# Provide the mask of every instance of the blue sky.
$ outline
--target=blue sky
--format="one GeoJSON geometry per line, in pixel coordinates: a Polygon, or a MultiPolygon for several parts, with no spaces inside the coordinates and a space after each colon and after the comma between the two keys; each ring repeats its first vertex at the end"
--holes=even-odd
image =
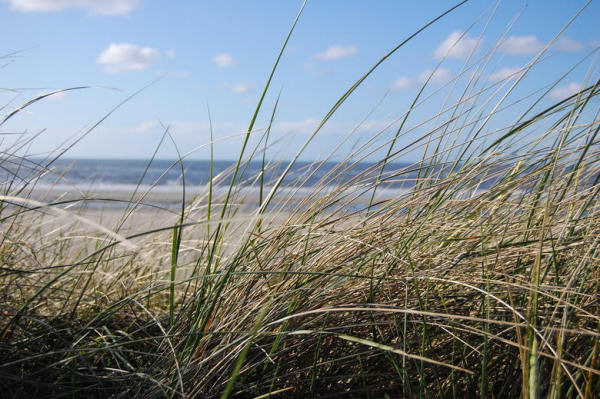
{"type": "MultiPolygon", "coordinates": [[[[22,151],[39,155],[69,144],[126,97],[158,78],[160,79],[117,110],[95,130],[67,152],[67,157],[149,158],[160,139],[163,125],[168,125],[182,153],[190,153],[190,158],[207,158],[208,128],[207,103],[210,107],[216,137],[215,152],[217,159],[235,159],[242,138],[283,39],[300,7],[301,1],[261,0],[230,1],[88,0],[0,0],[3,66],[0,70],[0,100],[3,115],[38,95],[57,89],[88,85],[96,88],[61,93],[32,105],[0,127],[1,133],[43,133],[22,151]]],[[[379,104],[366,121],[338,152],[339,157],[403,115],[430,71],[443,60],[425,93],[436,93],[414,112],[408,124],[416,130],[400,141],[409,142],[432,125],[420,123],[438,112],[452,92],[452,81],[463,87],[474,69],[454,78],[496,46],[493,56],[485,58],[485,69],[480,70],[480,84],[510,87],[511,78],[543,49],[585,2],[581,1],[510,1],[500,2],[471,1],[436,23],[397,52],[369,77],[328,123],[300,158],[321,160],[379,104]]],[[[344,91],[391,48],[456,2],[325,0],[311,0],[306,7],[284,55],[256,125],[258,131],[266,126],[278,92],[282,94],[272,131],[272,140],[282,139],[269,153],[270,158],[289,158],[344,91]]],[[[600,4],[592,2],[527,74],[511,96],[515,99],[556,82],[565,73],[600,44],[600,4]]],[[[541,105],[546,105],[574,92],[599,76],[594,54],[558,83],[541,105]]],[[[174,158],[173,145],[165,143],[158,154],[162,158],[174,158]]],[[[498,116],[498,127],[515,117],[509,112],[498,116]]],[[[16,136],[4,135],[4,152],[16,136]]],[[[379,137],[383,142],[391,136],[393,129],[379,137]]]]}

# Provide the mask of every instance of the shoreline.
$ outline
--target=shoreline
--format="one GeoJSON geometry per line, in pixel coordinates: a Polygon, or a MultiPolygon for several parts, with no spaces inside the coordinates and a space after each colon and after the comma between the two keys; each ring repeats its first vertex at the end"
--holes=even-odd
{"type": "MultiPolygon", "coordinates": [[[[23,197],[28,198],[48,204],[60,202],[66,204],[70,203],[93,208],[125,208],[132,204],[138,203],[143,207],[179,210],[184,195],[182,186],[172,185],[158,185],[154,186],[144,185],[138,186],[131,184],[101,184],[91,185],[39,185],[25,190],[23,197]]],[[[291,208],[302,203],[305,199],[335,195],[340,190],[340,186],[312,187],[279,187],[272,204],[286,204],[291,208]]],[[[235,199],[241,200],[245,208],[252,209],[259,205],[260,187],[256,186],[234,187],[235,199]]],[[[364,186],[345,187],[343,193],[352,199],[348,205],[365,205],[369,203],[372,191],[364,186]]],[[[185,193],[186,206],[208,201],[209,186],[185,186],[185,193]]],[[[387,200],[401,197],[412,192],[412,188],[389,188],[382,184],[377,189],[375,201],[387,200]]],[[[217,204],[225,198],[229,187],[220,185],[212,188],[213,203],[217,204]]],[[[272,186],[264,186],[262,192],[263,199],[271,192],[272,186]]]]}

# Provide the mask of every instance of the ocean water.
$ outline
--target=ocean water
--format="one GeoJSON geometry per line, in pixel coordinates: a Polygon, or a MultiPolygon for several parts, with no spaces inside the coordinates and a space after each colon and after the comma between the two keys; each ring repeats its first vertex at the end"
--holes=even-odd
{"type": "MultiPolygon", "coordinates": [[[[184,161],[182,171],[179,162],[171,160],[155,160],[151,162],[143,160],[71,159],[59,159],[51,163],[40,160],[17,160],[3,162],[1,176],[3,183],[17,179],[20,183],[36,180],[38,185],[85,187],[92,186],[128,190],[133,186],[140,184],[144,186],[152,185],[166,191],[171,190],[178,191],[185,180],[186,187],[199,187],[208,185],[211,176],[210,162],[203,160],[184,161]]],[[[361,184],[378,175],[381,165],[365,162],[349,165],[332,162],[319,163],[297,162],[282,183],[282,187],[312,187],[316,185],[337,185],[351,183],[361,184]]],[[[410,164],[395,163],[386,165],[386,178],[393,171],[403,171],[402,175],[387,179],[384,183],[385,187],[396,188],[411,186],[417,175],[416,171],[410,171],[410,164]]],[[[253,161],[242,166],[235,183],[244,186],[255,186],[259,184],[257,177],[261,175],[262,165],[261,161],[253,161]]],[[[228,186],[232,180],[230,176],[218,177],[234,166],[235,161],[218,161],[213,162],[213,176],[217,176],[213,184],[217,186],[228,186]]],[[[266,163],[263,179],[266,185],[273,183],[281,174],[287,165],[286,161],[278,163],[266,163]]]]}
{"type": "MultiPolygon", "coordinates": [[[[75,159],[58,159],[53,162],[37,159],[11,159],[0,162],[0,187],[5,194],[20,192],[21,188],[35,188],[36,192],[49,191],[62,194],[70,192],[85,193],[109,192],[111,197],[121,192],[123,198],[135,190],[157,194],[155,201],[167,206],[175,206],[180,200],[184,180],[186,194],[206,193],[211,174],[210,162],[202,160],[183,161],[183,172],[179,162],[171,160],[157,160],[151,161],[137,160],[75,159]]],[[[317,187],[320,194],[335,190],[340,186],[348,187],[355,192],[361,193],[356,201],[369,201],[374,183],[380,175],[381,164],[363,162],[355,164],[297,162],[283,181],[278,192],[283,196],[301,198],[314,192],[317,187]]],[[[377,190],[376,200],[396,197],[410,190],[418,177],[417,166],[406,163],[389,163],[385,168],[377,190]]],[[[251,197],[258,198],[261,184],[261,171],[263,167],[261,161],[252,161],[242,166],[236,180],[236,186],[251,197]]],[[[231,182],[231,171],[235,161],[214,161],[213,166],[213,190],[216,195],[224,193],[231,182]]],[[[268,192],[288,164],[284,161],[279,163],[268,163],[262,176],[264,196],[268,192]]],[[[483,187],[489,184],[484,182],[483,187]]]]}

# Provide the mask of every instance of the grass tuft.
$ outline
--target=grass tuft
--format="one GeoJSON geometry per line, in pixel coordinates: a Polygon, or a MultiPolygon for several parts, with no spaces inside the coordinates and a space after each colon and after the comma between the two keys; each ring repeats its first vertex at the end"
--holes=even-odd
{"type": "MultiPolygon", "coordinates": [[[[297,160],[320,130],[370,74],[421,32],[461,4],[430,21],[378,60],[335,102],[289,163],[269,162],[266,153],[277,146],[274,123],[281,93],[277,95],[264,132],[254,126],[266,103],[272,78],[303,9],[297,15],[276,59],[250,123],[237,161],[220,174],[215,172],[211,118],[211,178],[206,191],[192,197],[186,190],[185,153],[170,168],[179,168],[183,187],[177,212],[152,203],[152,190],[141,193],[142,182],[156,155],[156,150],[134,192],[124,200],[89,194],[51,196],[34,188],[43,175],[52,174],[56,156],[41,160],[19,155],[28,138],[3,151],[0,166],[6,175],[0,199],[0,389],[14,397],[154,397],[188,398],[344,396],[357,397],[597,397],[600,390],[600,152],[598,110],[599,81],[592,81],[569,98],[549,103],[547,87],[524,95],[515,90],[522,78],[491,84],[484,76],[493,52],[466,62],[460,75],[446,86],[451,92],[438,113],[414,124],[415,112],[428,98],[428,82],[424,83],[409,109],[388,127],[355,145],[342,161],[332,166],[325,159],[301,166],[297,160]],[[92,202],[122,205],[123,212],[114,220],[87,207],[92,202]],[[515,122],[498,125],[499,115],[507,110],[519,115],[515,122]],[[414,138],[415,129],[427,127],[426,133],[414,138]],[[260,165],[256,174],[251,174],[250,162],[260,165]],[[360,163],[381,153],[376,163],[360,163]],[[408,158],[421,160],[408,165],[399,162],[408,158]],[[260,136],[253,149],[250,136],[260,136]],[[248,187],[256,187],[258,202],[248,187]]],[[[543,59],[549,44],[523,69],[528,72],[543,59]]],[[[3,123],[18,111],[45,97],[40,96],[3,117],[3,123]]],[[[159,147],[170,133],[167,126],[159,147]]]]}

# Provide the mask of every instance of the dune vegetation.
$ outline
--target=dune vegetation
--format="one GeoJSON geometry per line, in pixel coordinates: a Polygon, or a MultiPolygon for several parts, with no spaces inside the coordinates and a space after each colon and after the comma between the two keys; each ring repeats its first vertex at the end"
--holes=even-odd
{"type": "MultiPolygon", "coordinates": [[[[87,201],[107,201],[111,198],[59,198],[47,202],[33,197],[37,177],[50,172],[55,158],[33,160],[19,153],[31,137],[3,150],[1,165],[12,177],[2,183],[0,261],[0,397],[75,397],[206,398],[215,397],[460,397],[595,398],[600,391],[600,163],[598,108],[599,82],[591,78],[578,93],[550,103],[548,95],[570,72],[564,70],[551,86],[516,96],[520,82],[547,53],[551,43],[519,71],[496,83],[484,79],[494,48],[471,56],[460,74],[443,87],[453,93],[442,108],[427,119],[428,133],[415,137],[411,113],[427,100],[428,81],[396,120],[350,153],[317,184],[299,194],[282,183],[305,148],[357,87],[409,40],[418,40],[418,30],[381,58],[339,98],[291,160],[275,162],[264,154],[274,147],[270,125],[260,130],[254,125],[260,112],[276,117],[277,104],[266,106],[271,82],[297,20],[283,44],[247,130],[239,157],[227,172],[215,176],[203,195],[186,196],[183,160],[174,161],[173,168],[181,168],[184,184],[180,209],[149,229],[132,229],[146,204],[142,189],[133,193],[111,225],[91,221],[78,211],[87,201]],[[376,152],[384,155],[355,177],[344,178],[347,171],[376,152]],[[377,192],[410,177],[411,182],[396,196],[381,199],[377,192]],[[241,181],[258,188],[258,205],[248,207],[241,181]],[[497,115],[508,110],[520,116],[499,127],[497,115]],[[260,160],[263,172],[249,176],[244,166],[260,160]],[[422,153],[420,161],[398,167],[400,161],[422,153]]],[[[294,178],[298,190],[328,159],[321,159],[294,178]]],[[[43,97],[39,97],[3,117],[2,123],[43,97]]]]}

